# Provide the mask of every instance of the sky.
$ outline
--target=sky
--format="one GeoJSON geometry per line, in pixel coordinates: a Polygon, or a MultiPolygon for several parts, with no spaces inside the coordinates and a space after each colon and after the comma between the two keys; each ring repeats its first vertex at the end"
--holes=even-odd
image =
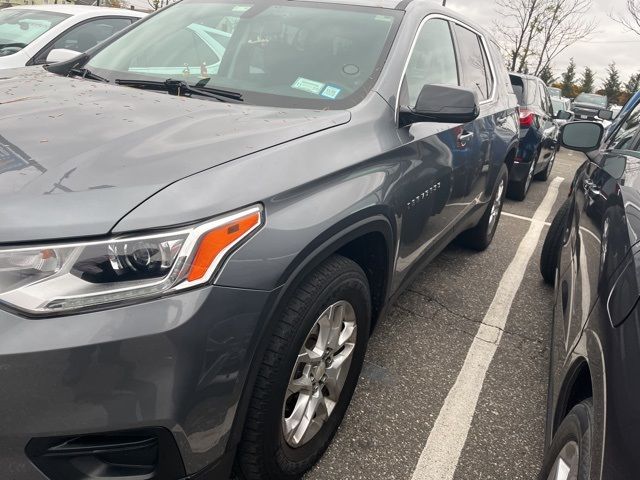
{"type": "MultiPolygon", "coordinates": [[[[617,12],[625,13],[625,0],[593,0],[593,7],[590,16],[597,21],[598,27],[589,38],[570,47],[557,58],[552,65],[554,74],[559,77],[566,68],[571,57],[576,61],[578,74],[582,72],[587,65],[597,72],[597,86],[600,87],[606,75],[606,68],[611,61],[615,61],[621,73],[622,81],[626,82],[631,74],[640,71],[640,64],[637,53],[640,49],[640,35],[630,32],[610,18],[609,14],[617,12]]],[[[447,6],[467,16],[476,22],[490,29],[493,20],[498,18],[496,11],[495,0],[447,0],[447,6]]]]}

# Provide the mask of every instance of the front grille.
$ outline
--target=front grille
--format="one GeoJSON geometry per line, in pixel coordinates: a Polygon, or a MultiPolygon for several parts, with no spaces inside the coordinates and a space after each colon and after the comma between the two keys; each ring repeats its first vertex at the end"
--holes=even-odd
{"type": "Polygon", "coordinates": [[[598,115],[599,111],[598,109],[594,109],[581,107],[578,107],[574,108],[574,113],[577,119],[578,118],[582,116],[585,116],[589,118],[594,118],[598,115]]]}

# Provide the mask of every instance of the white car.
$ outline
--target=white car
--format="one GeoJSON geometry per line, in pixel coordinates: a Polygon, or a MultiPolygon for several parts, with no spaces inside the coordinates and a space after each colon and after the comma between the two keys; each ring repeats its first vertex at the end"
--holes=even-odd
{"type": "Polygon", "coordinates": [[[24,5],[0,10],[0,69],[15,68],[48,63],[46,59],[52,50],[64,50],[81,53],[95,46],[146,15],[145,13],[131,10],[89,6],[65,5],[24,5]]]}

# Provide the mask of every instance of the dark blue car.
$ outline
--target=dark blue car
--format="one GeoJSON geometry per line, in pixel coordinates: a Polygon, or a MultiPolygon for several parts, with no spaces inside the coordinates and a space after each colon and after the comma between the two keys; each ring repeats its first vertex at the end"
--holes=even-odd
{"type": "Polygon", "coordinates": [[[508,196],[516,200],[524,200],[530,187],[531,182],[534,178],[545,181],[549,178],[557,151],[557,141],[558,129],[551,100],[545,84],[537,77],[521,74],[511,73],[510,77],[513,89],[517,97],[520,108],[520,141],[518,153],[509,173],[509,181],[508,196]]]}

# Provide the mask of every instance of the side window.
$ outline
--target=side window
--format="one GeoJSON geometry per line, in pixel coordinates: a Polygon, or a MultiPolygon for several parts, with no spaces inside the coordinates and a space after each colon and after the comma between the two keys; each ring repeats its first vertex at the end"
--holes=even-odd
{"type": "Polygon", "coordinates": [[[528,91],[527,102],[528,105],[535,105],[542,100],[540,100],[540,95],[539,90],[535,81],[527,78],[528,91]]]}
{"type": "Polygon", "coordinates": [[[538,83],[540,99],[540,104],[543,110],[548,114],[552,114],[552,108],[550,100],[546,88],[542,83],[538,83]]]}
{"type": "Polygon", "coordinates": [[[638,148],[637,141],[634,140],[638,133],[640,125],[640,104],[633,109],[624,121],[623,121],[618,130],[614,135],[608,146],[610,149],[617,150],[635,150],[638,148]]]}
{"type": "Polygon", "coordinates": [[[126,18],[102,18],[89,21],[77,26],[73,27],[56,40],[51,49],[56,49],[61,48],[83,52],[97,45],[108,38],[131,24],[131,20],[126,18]]]}
{"type": "Polygon", "coordinates": [[[552,100],[550,96],[549,92],[546,87],[546,86],[543,85],[544,92],[547,104],[547,111],[549,115],[553,117],[555,115],[555,111],[552,100]]]}
{"type": "Polygon", "coordinates": [[[409,105],[415,105],[421,90],[425,84],[460,85],[459,80],[454,46],[449,24],[446,20],[434,19],[426,22],[418,35],[412,54],[407,67],[406,75],[404,80],[409,99],[409,105]]]}
{"type": "MultiPolygon", "coordinates": [[[[484,64],[487,83],[487,87],[488,97],[490,97],[493,91],[494,84],[495,80],[493,77],[491,70],[490,63],[487,56],[487,52],[485,50],[482,46],[482,42],[480,42],[481,50],[483,56],[483,60],[484,64]]],[[[502,56],[498,57],[498,58],[502,59],[502,56]]]]}
{"type": "Polygon", "coordinates": [[[486,60],[486,56],[479,37],[471,31],[459,25],[455,25],[456,39],[457,37],[459,48],[460,60],[463,70],[463,85],[476,91],[480,100],[484,100],[488,99],[491,93],[492,79],[486,60]]]}

